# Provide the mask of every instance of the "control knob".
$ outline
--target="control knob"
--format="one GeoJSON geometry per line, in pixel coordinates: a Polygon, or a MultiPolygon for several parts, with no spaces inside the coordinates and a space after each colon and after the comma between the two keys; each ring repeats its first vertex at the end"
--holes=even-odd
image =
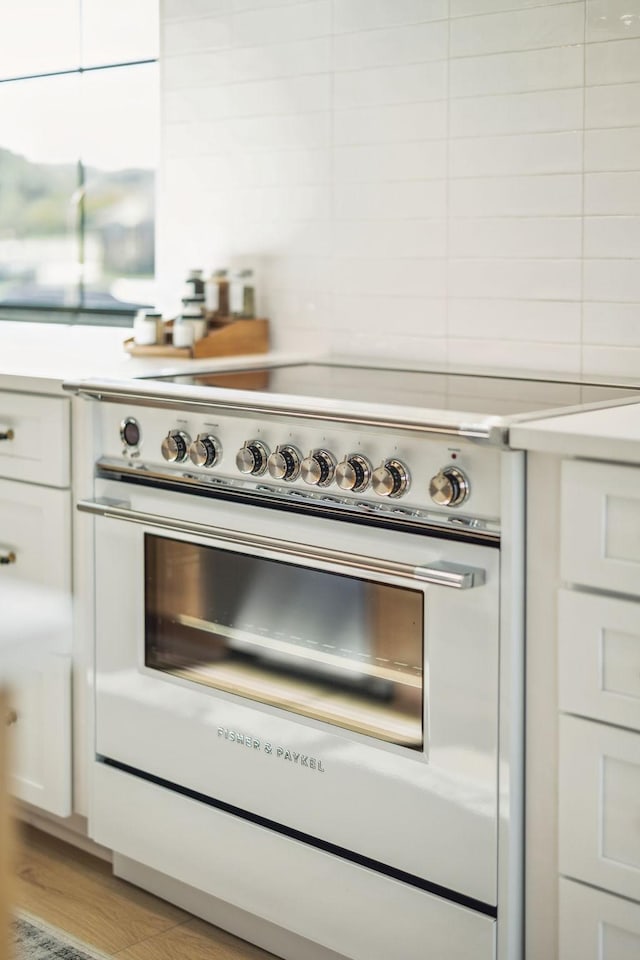
{"type": "Polygon", "coordinates": [[[290,481],[294,481],[300,475],[301,461],[301,456],[298,450],[292,445],[278,445],[275,451],[268,457],[268,469],[271,476],[275,479],[290,481]]]}
{"type": "Polygon", "coordinates": [[[220,459],[220,444],[216,437],[207,433],[200,433],[191,444],[189,448],[189,456],[193,464],[199,467],[211,468],[220,459]]]}
{"type": "Polygon", "coordinates": [[[433,501],[440,506],[458,506],[466,500],[469,494],[469,483],[466,477],[459,469],[452,467],[444,467],[430,480],[429,492],[433,501]]]}
{"type": "Polygon", "coordinates": [[[247,440],[236,455],[236,466],[241,473],[256,476],[262,475],[266,471],[269,452],[266,446],[258,440],[247,440]]]}
{"type": "Polygon", "coordinates": [[[336,460],[330,452],[324,449],[311,450],[309,455],[301,462],[301,471],[302,479],[308,484],[320,487],[327,487],[332,481],[334,476],[336,465],[336,460]]]}
{"type": "Polygon", "coordinates": [[[343,460],[339,462],[335,470],[336,482],[341,489],[356,492],[364,491],[368,487],[371,480],[372,470],[371,465],[365,457],[359,454],[351,454],[345,456],[343,460]]]}
{"type": "Polygon", "coordinates": [[[410,484],[410,477],[408,469],[401,461],[394,459],[387,459],[373,472],[372,479],[373,491],[381,497],[399,498],[407,492],[410,484]]]}
{"type": "Polygon", "coordinates": [[[179,463],[184,461],[187,457],[190,441],[190,437],[182,431],[178,430],[170,430],[168,434],[163,440],[161,446],[162,457],[167,461],[179,463]]]}

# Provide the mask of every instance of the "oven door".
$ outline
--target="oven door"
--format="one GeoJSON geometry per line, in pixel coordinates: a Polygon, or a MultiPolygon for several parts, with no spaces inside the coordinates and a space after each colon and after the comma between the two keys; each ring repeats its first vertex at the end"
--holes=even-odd
{"type": "Polygon", "coordinates": [[[83,507],[96,515],[96,752],[98,759],[399,878],[481,907],[496,904],[498,743],[499,549],[184,495],[99,480],[98,501],[83,507]]]}

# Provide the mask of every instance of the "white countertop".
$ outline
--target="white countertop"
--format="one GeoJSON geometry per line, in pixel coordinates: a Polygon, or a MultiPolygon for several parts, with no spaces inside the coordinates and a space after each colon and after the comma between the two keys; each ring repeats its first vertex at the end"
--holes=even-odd
{"type": "Polygon", "coordinates": [[[513,426],[510,431],[511,446],[524,450],[551,453],[569,457],[584,457],[619,462],[640,463],[640,403],[629,403],[616,407],[589,411],[534,421],[513,426]]]}
{"type": "MultiPolygon", "coordinates": [[[[43,394],[60,394],[63,381],[91,378],[126,380],[143,376],[197,369],[223,368],[238,364],[240,357],[211,358],[196,360],[167,357],[133,357],[125,351],[123,344],[131,335],[130,328],[1,321],[0,326],[0,389],[43,394]]],[[[253,355],[242,360],[252,364],[259,363],[266,355],[253,355]]]]}

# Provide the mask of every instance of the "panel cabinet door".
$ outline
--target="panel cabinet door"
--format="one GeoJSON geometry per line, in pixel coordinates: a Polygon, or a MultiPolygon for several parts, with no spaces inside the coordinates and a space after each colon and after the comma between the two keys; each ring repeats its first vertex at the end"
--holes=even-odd
{"type": "Polygon", "coordinates": [[[11,790],[17,798],[61,817],[69,816],[72,812],[71,655],[48,653],[38,660],[38,664],[24,676],[10,694],[10,714],[7,719],[11,768],[11,790]]]}
{"type": "MultiPolygon", "coordinates": [[[[70,816],[72,785],[71,686],[71,634],[53,630],[44,645],[47,651],[25,656],[26,666],[19,672],[12,691],[10,716],[0,721],[8,724],[10,746],[12,757],[12,790],[17,798],[60,816],[70,816]]],[[[34,585],[33,603],[38,604],[37,586],[55,589],[68,596],[71,588],[71,528],[69,491],[47,488],[31,484],[0,479],[0,585],[10,586],[13,581],[34,585]]]]}
{"type": "Polygon", "coordinates": [[[640,595],[640,467],[580,461],[565,461],[562,465],[562,505],[561,576],[567,582],[634,596],[640,595]]]}
{"type": "Polygon", "coordinates": [[[560,716],[559,787],[559,866],[562,874],[640,901],[640,734],[599,723],[568,716],[560,716]]]}
{"type": "Polygon", "coordinates": [[[559,926],[559,960],[636,960],[640,955],[640,904],[636,903],[570,880],[560,879],[559,926]]]}

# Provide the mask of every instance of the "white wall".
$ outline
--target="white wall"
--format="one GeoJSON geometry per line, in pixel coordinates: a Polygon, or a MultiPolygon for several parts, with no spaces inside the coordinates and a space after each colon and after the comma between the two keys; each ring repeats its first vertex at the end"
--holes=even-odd
{"type": "Polygon", "coordinates": [[[248,261],[261,266],[261,311],[272,318],[276,348],[313,348],[451,361],[640,375],[640,1],[626,0],[163,0],[162,48],[163,132],[158,255],[165,310],[176,308],[185,270],[248,261]]]}

